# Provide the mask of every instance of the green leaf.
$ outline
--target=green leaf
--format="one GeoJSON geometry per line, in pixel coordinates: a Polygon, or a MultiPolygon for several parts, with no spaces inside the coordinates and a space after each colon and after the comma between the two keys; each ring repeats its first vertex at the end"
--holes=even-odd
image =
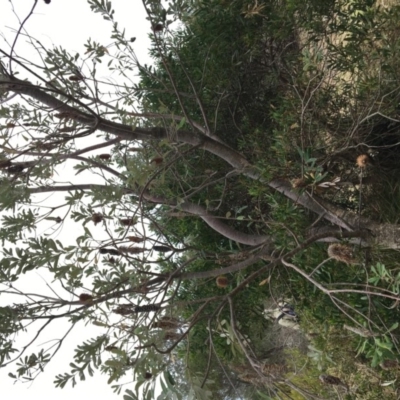
{"type": "Polygon", "coordinates": [[[125,392],[124,396],[123,397],[124,400],[139,400],[138,398],[131,390],[127,389],[125,392]]]}
{"type": "Polygon", "coordinates": [[[177,130],[182,129],[183,127],[186,123],[186,119],[183,117],[180,121],[178,125],[177,126],[177,130]]]}
{"type": "Polygon", "coordinates": [[[108,327],[108,325],[107,324],[97,320],[93,321],[92,320],[92,324],[96,326],[104,327],[108,327]]]}

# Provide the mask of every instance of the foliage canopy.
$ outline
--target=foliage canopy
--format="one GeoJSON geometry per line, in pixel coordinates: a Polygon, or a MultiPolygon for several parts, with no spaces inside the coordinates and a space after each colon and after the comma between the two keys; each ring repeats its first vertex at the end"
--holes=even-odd
{"type": "Polygon", "coordinates": [[[135,57],[135,38],[127,38],[115,19],[111,1],[88,0],[91,10],[110,22],[112,47],[88,39],[84,56],[59,47],[48,48],[29,36],[41,64],[13,51],[21,37],[22,27],[11,46],[0,48],[0,90],[1,102],[0,189],[2,257],[0,261],[1,297],[10,301],[0,308],[0,365],[16,367],[10,375],[14,380],[29,381],[45,370],[69,333],[80,321],[102,328],[102,334],[77,346],[69,371],[54,378],[57,387],[78,383],[99,368],[118,394],[123,389],[122,378],[132,379],[123,399],[153,398],[164,399],[252,398],[259,399],[357,398],[361,399],[394,398],[398,388],[399,261],[398,186],[400,129],[399,98],[400,6],[370,0],[336,1],[173,0],[167,4],[152,0],[143,1],[149,22],[153,65],[144,65],[135,57]],[[265,320],[262,312],[289,298],[301,318],[299,331],[265,320]],[[52,295],[26,292],[19,287],[21,278],[40,270],[49,276],[52,295]],[[43,331],[65,318],[71,327],[54,343],[29,354],[43,331]],[[27,331],[33,335],[29,346],[17,348],[14,335],[27,331]],[[340,381],[325,387],[318,378],[322,370],[340,381]],[[59,232],[71,229],[74,235],[68,243],[56,238],[59,232]],[[61,172],[66,165],[73,165],[74,172],[66,183],[61,172]],[[98,71],[104,66],[116,79],[104,80],[98,71]],[[378,374],[383,385],[370,379],[378,374]]]}

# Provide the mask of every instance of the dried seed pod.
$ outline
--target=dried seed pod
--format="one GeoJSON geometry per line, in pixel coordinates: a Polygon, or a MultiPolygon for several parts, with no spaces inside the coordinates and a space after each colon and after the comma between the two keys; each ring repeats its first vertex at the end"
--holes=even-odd
{"type": "Polygon", "coordinates": [[[225,288],[227,287],[229,282],[228,281],[227,277],[226,277],[222,275],[216,278],[216,281],[217,287],[221,288],[225,288]]]}
{"type": "Polygon", "coordinates": [[[139,291],[140,293],[144,293],[145,294],[149,292],[149,289],[147,285],[145,284],[139,287],[139,291]]]}
{"type": "Polygon", "coordinates": [[[162,24],[158,23],[156,25],[155,23],[152,27],[153,32],[159,32],[163,31],[164,27],[162,24]]]}
{"type": "Polygon", "coordinates": [[[372,164],[372,157],[367,154],[362,154],[357,157],[356,162],[357,166],[361,168],[365,168],[370,165],[372,164]]]}
{"type": "Polygon", "coordinates": [[[129,315],[135,312],[133,309],[133,305],[129,304],[122,304],[124,305],[120,305],[115,309],[113,309],[113,312],[117,314],[122,315],[124,316],[129,315]]]}
{"type": "Polygon", "coordinates": [[[138,254],[144,252],[146,249],[135,247],[131,247],[121,246],[118,248],[120,252],[122,252],[132,254],[138,254]]]}
{"type": "Polygon", "coordinates": [[[148,372],[147,371],[144,375],[144,379],[149,380],[153,377],[152,373],[148,372]]]}
{"type": "Polygon", "coordinates": [[[103,56],[105,54],[103,53],[109,54],[108,48],[104,46],[100,46],[99,48],[99,52],[101,55],[101,52],[103,56]]]}
{"type": "Polygon", "coordinates": [[[46,4],[50,4],[51,2],[51,0],[44,0],[45,5],[46,4]]]}
{"type": "Polygon", "coordinates": [[[119,251],[114,249],[102,248],[100,248],[99,251],[100,254],[106,254],[113,255],[117,256],[120,255],[119,251]]]}
{"type": "Polygon", "coordinates": [[[129,226],[133,225],[136,221],[132,218],[120,218],[119,220],[121,224],[121,225],[125,226],[129,226]]]}
{"type": "Polygon", "coordinates": [[[2,169],[10,167],[12,164],[13,163],[9,160],[1,160],[0,163],[0,169],[2,169]]]}
{"type": "Polygon", "coordinates": [[[306,179],[302,178],[295,178],[297,179],[293,179],[291,182],[293,188],[303,188],[308,186],[308,183],[306,179]]]}
{"type": "Polygon", "coordinates": [[[22,164],[13,164],[7,168],[7,172],[11,174],[20,174],[28,166],[26,166],[22,164]]]}
{"type": "Polygon", "coordinates": [[[86,293],[83,293],[79,295],[79,301],[83,304],[92,304],[93,302],[93,297],[91,295],[86,293]]]}
{"type": "Polygon", "coordinates": [[[328,385],[332,385],[339,386],[343,387],[347,389],[347,385],[343,382],[342,382],[340,378],[330,375],[322,374],[319,376],[319,380],[323,383],[328,385]]]}
{"type": "Polygon", "coordinates": [[[84,78],[82,76],[72,75],[68,77],[69,80],[75,82],[84,80],[84,78]]]}
{"type": "Polygon", "coordinates": [[[178,328],[180,324],[178,319],[164,316],[159,320],[154,322],[152,326],[153,328],[157,328],[167,330],[176,329],[178,328]]]}
{"type": "Polygon", "coordinates": [[[163,162],[163,157],[155,157],[151,160],[151,164],[152,163],[156,165],[161,165],[163,162]]]}
{"type": "Polygon", "coordinates": [[[94,223],[94,225],[96,225],[101,222],[102,222],[104,218],[102,214],[100,213],[93,213],[91,218],[94,223]]]}
{"type": "Polygon", "coordinates": [[[102,160],[108,160],[112,157],[111,156],[110,154],[102,154],[98,155],[98,158],[102,160]]]}
{"type": "MultiPolygon", "coordinates": [[[[38,150],[51,150],[57,147],[57,144],[52,143],[50,142],[46,143],[39,141],[38,141],[35,146],[38,150]]],[[[64,132],[71,131],[70,128],[61,128],[57,131],[60,133],[64,132]]]]}
{"type": "Polygon", "coordinates": [[[134,236],[129,236],[126,238],[132,242],[136,243],[140,243],[144,241],[145,239],[140,237],[134,236]]]}
{"type": "Polygon", "coordinates": [[[165,252],[173,251],[172,250],[170,247],[161,245],[154,245],[153,248],[153,250],[160,252],[166,253],[165,252]]]}
{"type": "Polygon", "coordinates": [[[110,345],[108,346],[107,347],[106,345],[105,350],[108,351],[118,350],[118,347],[110,345]]]}
{"type": "Polygon", "coordinates": [[[356,259],[353,254],[353,251],[351,247],[343,244],[333,243],[335,244],[331,244],[328,248],[328,256],[338,261],[343,262],[347,264],[352,264],[356,263],[356,259]]]}
{"type": "Polygon", "coordinates": [[[154,312],[159,310],[160,308],[160,306],[156,305],[145,305],[143,306],[136,306],[134,311],[137,313],[148,312],[154,311],[154,312]]]}

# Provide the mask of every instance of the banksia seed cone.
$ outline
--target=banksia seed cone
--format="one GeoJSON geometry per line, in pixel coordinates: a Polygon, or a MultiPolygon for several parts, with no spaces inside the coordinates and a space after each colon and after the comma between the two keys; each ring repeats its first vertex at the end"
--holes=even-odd
{"type": "Polygon", "coordinates": [[[12,165],[12,162],[9,160],[3,160],[1,161],[0,162],[0,169],[6,168],[12,165]]]}
{"type": "Polygon", "coordinates": [[[96,225],[102,221],[103,219],[103,215],[100,213],[93,213],[92,216],[92,220],[94,223],[94,225],[96,225]]]}
{"type": "Polygon", "coordinates": [[[93,300],[93,297],[91,295],[84,293],[83,293],[79,295],[79,301],[83,304],[91,304],[93,300]]]}
{"type": "Polygon", "coordinates": [[[113,312],[117,314],[125,316],[128,315],[132,314],[134,312],[133,310],[133,306],[130,304],[121,304],[123,305],[119,305],[116,309],[113,309],[113,312]]]}
{"type": "Polygon", "coordinates": [[[347,385],[340,380],[340,378],[331,375],[327,375],[323,374],[319,376],[319,380],[323,383],[328,385],[332,385],[339,386],[343,387],[347,389],[347,385]]]}
{"type": "Polygon", "coordinates": [[[173,318],[164,317],[159,320],[160,321],[156,321],[153,323],[153,327],[156,328],[165,329],[163,330],[175,329],[179,326],[179,322],[177,319],[173,318]]]}
{"type": "Polygon", "coordinates": [[[161,165],[163,162],[163,158],[161,157],[155,157],[151,160],[151,164],[152,163],[156,165],[161,165]]]}
{"type": "Polygon", "coordinates": [[[172,250],[170,247],[161,245],[154,245],[153,248],[153,250],[160,252],[166,253],[165,252],[173,251],[172,250]]]}
{"type": "Polygon", "coordinates": [[[152,373],[148,372],[147,371],[144,375],[144,379],[149,380],[153,377],[152,373]]]}
{"type": "Polygon", "coordinates": [[[361,168],[366,168],[367,166],[372,164],[372,160],[370,156],[367,154],[362,154],[357,157],[356,162],[357,166],[361,168]]]}
{"type": "Polygon", "coordinates": [[[145,239],[140,237],[134,236],[129,236],[126,238],[132,242],[137,243],[143,242],[144,240],[145,239]]]}
{"type": "Polygon", "coordinates": [[[7,172],[11,174],[20,174],[26,167],[23,165],[11,165],[11,166],[7,168],[7,172]]]}
{"type": "Polygon", "coordinates": [[[157,305],[146,305],[142,306],[136,306],[134,310],[137,313],[146,312],[157,311],[161,308],[157,305]]]}
{"type": "Polygon", "coordinates": [[[159,24],[155,24],[152,26],[152,30],[155,32],[159,32],[163,31],[164,27],[162,24],[158,23],[159,24]]]}
{"type": "Polygon", "coordinates": [[[120,252],[118,250],[106,248],[101,248],[100,250],[99,248],[99,253],[102,254],[107,254],[116,256],[120,255],[120,252]]]}
{"type": "Polygon", "coordinates": [[[119,220],[121,224],[121,225],[126,226],[130,226],[134,224],[136,222],[131,218],[123,218],[119,219],[119,220]]]}
{"type": "Polygon", "coordinates": [[[100,154],[98,157],[99,159],[104,160],[108,160],[112,157],[111,156],[110,154],[100,154]]]}
{"type": "Polygon", "coordinates": [[[296,178],[291,181],[293,189],[294,188],[303,188],[309,185],[306,179],[302,178],[296,178]]]}
{"type": "Polygon", "coordinates": [[[355,257],[354,257],[352,249],[348,246],[343,244],[338,244],[334,243],[336,244],[331,244],[328,248],[328,256],[338,261],[343,262],[347,264],[354,264],[356,261],[355,257]]]}
{"type": "Polygon", "coordinates": [[[141,253],[145,251],[145,249],[136,247],[131,247],[121,246],[118,248],[120,252],[131,254],[137,254],[141,253]]]}
{"type": "Polygon", "coordinates": [[[224,276],[218,276],[216,279],[216,281],[217,287],[222,288],[226,288],[228,285],[228,279],[224,276]]]}
{"type": "Polygon", "coordinates": [[[84,78],[82,76],[72,75],[67,78],[71,81],[76,82],[84,80],[84,78]]]}

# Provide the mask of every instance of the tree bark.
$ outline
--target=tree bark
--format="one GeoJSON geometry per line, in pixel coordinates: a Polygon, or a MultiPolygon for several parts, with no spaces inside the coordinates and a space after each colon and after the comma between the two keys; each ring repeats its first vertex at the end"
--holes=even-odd
{"type": "MultiPolygon", "coordinates": [[[[271,237],[268,235],[256,235],[244,233],[237,230],[224,223],[218,218],[207,212],[208,211],[199,205],[186,202],[179,204],[175,201],[166,200],[160,197],[152,196],[143,191],[142,197],[153,203],[167,205],[184,211],[191,214],[199,217],[218,233],[231,240],[239,243],[251,246],[266,245],[272,243],[271,237]]],[[[39,193],[68,191],[75,190],[82,191],[96,189],[100,189],[104,187],[104,185],[85,184],[76,185],[50,186],[32,188],[28,189],[30,193],[35,194],[39,193]]],[[[134,189],[125,189],[126,194],[140,196],[134,189]]]]}
{"type": "MultiPolygon", "coordinates": [[[[296,203],[316,213],[322,218],[347,231],[366,229],[373,231],[371,237],[373,242],[384,247],[394,249],[400,248],[400,227],[392,224],[380,224],[357,216],[347,211],[342,210],[315,196],[300,193],[292,188],[287,181],[278,179],[267,182],[261,176],[257,170],[239,153],[228,146],[201,133],[193,133],[189,131],[181,130],[174,131],[159,127],[148,128],[142,127],[134,127],[115,122],[109,121],[91,111],[89,107],[72,97],[66,101],[75,103],[78,107],[73,107],[49,93],[48,90],[29,82],[20,80],[14,77],[6,77],[2,75],[0,82],[0,86],[9,91],[28,96],[51,108],[54,112],[63,113],[80,124],[114,135],[124,140],[137,140],[142,141],[170,139],[192,145],[209,152],[224,160],[239,172],[252,179],[261,181],[270,187],[286,196],[296,203]]],[[[214,229],[221,223],[214,218],[206,214],[200,215],[195,205],[184,204],[180,205],[181,209],[198,215],[214,229]]],[[[247,239],[243,243],[251,245],[257,245],[269,240],[267,236],[252,237],[247,239]]],[[[225,225],[224,229],[218,228],[222,235],[235,239],[235,235],[230,235],[225,225]]],[[[55,94],[66,95],[53,90],[55,94]]]]}

